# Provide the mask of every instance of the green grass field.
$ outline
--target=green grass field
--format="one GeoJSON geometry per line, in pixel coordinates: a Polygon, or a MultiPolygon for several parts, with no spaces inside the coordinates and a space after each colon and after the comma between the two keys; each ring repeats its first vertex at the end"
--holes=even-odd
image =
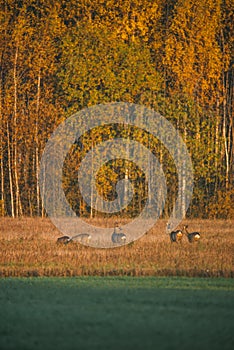
{"type": "Polygon", "coordinates": [[[78,277],[74,278],[14,278],[0,279],[0,349],[32,350],[37,349],[49,350],[86,349],[181,349],[230,350],[234,348],[234,279],[226,279],[162,277],[147,277],[143,278],[121,277],[78,277]]]}

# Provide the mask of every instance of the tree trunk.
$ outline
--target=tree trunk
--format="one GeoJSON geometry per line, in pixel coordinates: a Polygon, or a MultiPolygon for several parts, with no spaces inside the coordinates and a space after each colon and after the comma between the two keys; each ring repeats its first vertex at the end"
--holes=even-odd
{"type": "Polygon", "coordinates": [[[18,176],[18,152],[17,131],[17,114],[18,112],[17,107],[18,109],[17,103],[18,105],[17,96],[18,91],[17,76],[17,71],[18,51],[18,44],[17,44],[15,53],[14,66],[13,74],[14,84],[14,116],[13,129],[14,127],[13,133],[14,137],[13,141],[14,147],[14,173],[16,192],[16,213],[15,213],[17,217],[22,215],[22,208],[20,196],[20,192],[18,176]]]}
{"type": "Polygon", "coordinates": [[[36,111],[36,118],[35,137],[35,157],[36,177],[36,189],[37,211],[37,216],[40,216],[40,197],[39,178],[39,148],[38,129],[39,116],[40,100],[41,80],[41,70],[39,70],[39,72],[37,80],[37,92],[36,111]]]}
{"type": "Polygon", "coordinates": [[[15,215],[14,200],[13,184],[12,171],[11,160],[12,162],[11,155],[11,144],[10,140],[9,125],[7,120],[7,140],[8,158],[8,172],[9,178],[10,194],[11,210],[11,214],[14,219],[15,215]]]}
{"type": "Polygon", "coordinates": [[[227,88],[225,85],[229,83],[228,82],[226,79],[226,84],[225,83],[225,73],[223,73],[223,122],[222,129],[224,146],[225,156],[225,189],[228,190],[229,188],[229,172],[230,168],[229,157],[228,147],[227,134],[227,88]]]}
{"type": "Polygon", "coordinates": [[[91,206],[90,211],[90,218],[92,219],[94,215],[94,208],[93,210],[94,202],[94,190],[95,182],[94,184],[95,178],[95,177],[93,165],[93,150],[94,146],[93,135],[92,138],[92,159],[91,163],[92,161],[91,168],[91,185],[90,183],[91,189],[91,199],[90,208],[91,206]]]}
{"type": "MultiPolygon", "coordinates": [[[[1,175],[0,179],[1,183],[1,193],[0,197],[1,205],[0,209],[1,215],[4,215],[4,169],[4,163],[3,144],[3,127],[2,104],[2,72],[1,70],[0,83],[0,161],[1,175]]],[[[1,58],[1,62],[2,64],[2,60],[1,58]]]]}

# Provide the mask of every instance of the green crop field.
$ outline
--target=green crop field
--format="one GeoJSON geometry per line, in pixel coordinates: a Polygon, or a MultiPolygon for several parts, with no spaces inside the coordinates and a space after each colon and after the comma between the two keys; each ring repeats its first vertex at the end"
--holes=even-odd
{"type": "Polygon", "coordinates": [[[0,278],[0,349],[32,350],[37,349],[47,350],[58,349],[119,349],[169,349],[230,350],[234,348],[234,279],[212,278],[158,277],[98,277],[44,278],[0,278]]]}

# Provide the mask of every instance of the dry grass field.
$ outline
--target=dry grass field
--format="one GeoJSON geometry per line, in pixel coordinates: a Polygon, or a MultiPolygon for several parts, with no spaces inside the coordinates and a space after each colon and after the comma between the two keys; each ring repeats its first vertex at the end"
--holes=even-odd
{"type": "MultiPolygon", "coordinates": [[[[140,239],[131,244],[122,247],[111,249],[100,249],[87,247],[75,242],[65,245],[56,243],[57,238],[62,235],[53,225],[49,219],[29,218],[12,219],[8,218],[0,218],[0,276],[4,277],[13,276],[84,276],[88,275],[101,276],[184,276],[217,277],[234,277],[234,220],[184,220],[179,227],[188,224],[191,231],[201,231],[201,241],[191,244],[184,236],[181,244],[171,243],[169,237],[165,232],[166,221],[160,219],[151,231],[140,239]]],[[[95,220],[97,225],[109,226],[107,221],[95,220]]]]}

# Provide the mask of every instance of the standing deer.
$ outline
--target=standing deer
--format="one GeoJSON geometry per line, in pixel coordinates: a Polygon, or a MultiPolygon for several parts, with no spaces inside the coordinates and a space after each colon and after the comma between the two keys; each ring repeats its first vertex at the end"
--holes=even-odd
{"type": "Polygon", "coordinates": [[[115,243],[120,243],[124,244],[126,240],[126,236],[125,234],[120,232],[119,234],[117,231],[121,231],[122,230],[121,227],[118,226],[116,222],[115,224],[114,229],[114,231],[111,238],[112,238],[112,242],[115,243]]]}
{"type": "Polygon", "coordinates": [[[170,238],[171,242],[175,242],[177,243],[182,241],[183,235],[182,231],[180,230],[175,230],[177,231],[172,231],[170,234],[170,238]]]}
{"type": "Polygon", "coordinates": [[[187,229],[188,229],[188,225],[185,225],[183,228],[183,233],[187,235],[188,240],[190,243],[199,241],[200,239],[200,233],[198,232],[193,232],[189,233],[187,229]]]}
{"type": "Polygon", "coordinates": [[[171,231],[170,232],[170,228],[171,224],[168,224],[167,227],[167,231],[168,231],[170,235],[170,239],[172,243],[175,242],[177,243],[182,241],[183,235],[182,231],[181,230],[171,231]]]}

